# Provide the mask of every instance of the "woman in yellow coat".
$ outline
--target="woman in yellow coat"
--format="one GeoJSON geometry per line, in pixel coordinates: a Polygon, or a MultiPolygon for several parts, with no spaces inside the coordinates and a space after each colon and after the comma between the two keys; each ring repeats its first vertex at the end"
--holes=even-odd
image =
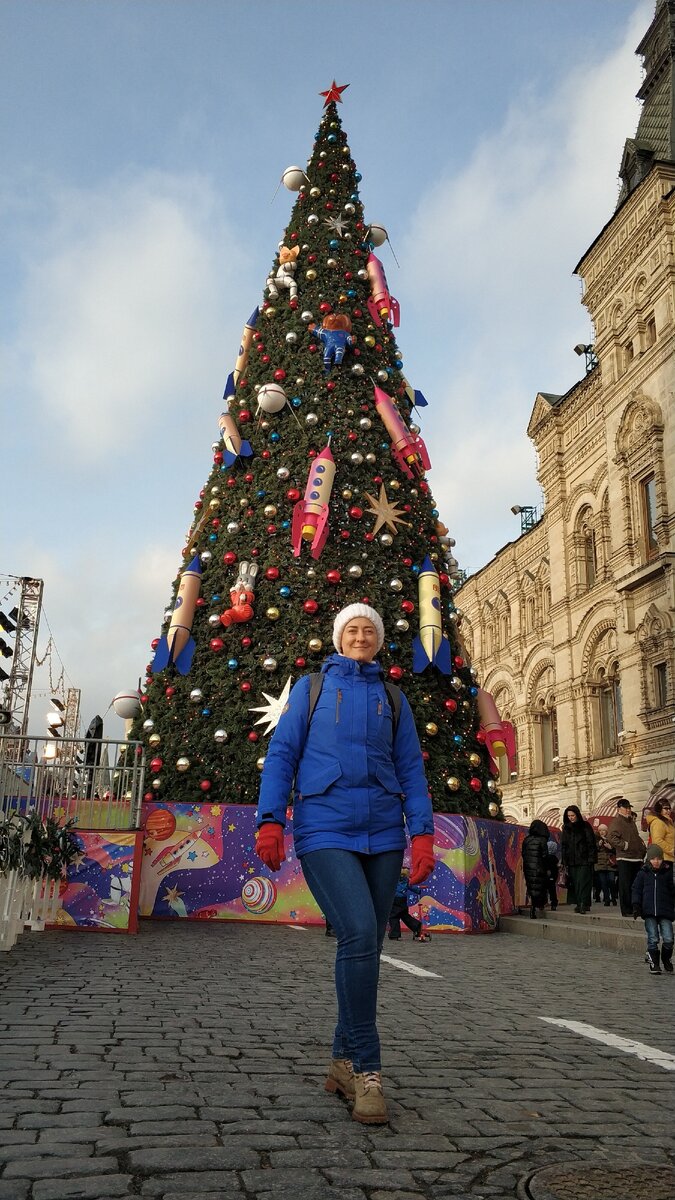
{"type": "Polygon", "coordinates": [[[664,862],[669,864],[672,875],[675,856],[675,824],[669,801],[665,799],[656,800],[653,810],[648,810],[644,815],[649,828],[649,839],[651,844],[657,844],[663,848],[664,854],[664,862]]]}

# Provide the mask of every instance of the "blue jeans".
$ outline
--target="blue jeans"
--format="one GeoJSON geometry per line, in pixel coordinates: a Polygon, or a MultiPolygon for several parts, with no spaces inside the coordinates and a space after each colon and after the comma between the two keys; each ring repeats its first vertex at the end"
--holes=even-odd
{"type": "Polygon", "coordinates": [[[673,946],[674,931],[673,930],[673,921],[666,918],[660,918],[647,916],[644,919],[645,928],[647,936],[647,950],[657,949],[659,945],[659,932],[664,947],[673,946]]]}
{"type": "Polygon", "coordinates": [[[335,931],[337,938],[335,969],[338,1015],[333,1044],[333,1058],[351,1058],[355,1072],[377,1071],[381,1069],[380,1045],[376,1022],[377,995],[380,954],[403,859],[403,849],[370,856],[339,849],[323,849],[309,852],[301,857],[302,869],[310,891],[335,931]]]}

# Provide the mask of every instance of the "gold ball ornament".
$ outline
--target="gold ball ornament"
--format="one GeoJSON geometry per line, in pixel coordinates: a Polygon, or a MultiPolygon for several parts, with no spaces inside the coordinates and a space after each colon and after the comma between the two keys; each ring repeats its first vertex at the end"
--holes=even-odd
{"type": "Polygon", "coordinates": [[[159,733],[154,733],[150,735],[148,741],[150,746],[157,747],[161,742],[161,737],[159,733]]]}
{"type": "Polygon", "coordinates": [[[344,489],[342,493],[342,498],[348,501],[352,499],[353,492],[349,489],[344,489]]]}
{"type": "Polygon", "coordinates": [[[375,338],[371,335],[366,335],[364,339],[365,344],[370,348],[374,347],[375,343],[375,338]]]}
{"type": "Polygon", "coordinates": [[[446,781],[446,788],[449,792],[454,793],[458,791],[460,786],[460,782],[458,778],[454,776],[450,776],[446,781]]]}
{"type": "Polygon", "coordinates": [[[280,611],[276,606],[272,606],[267,608],[266,613],[266,617],[271,621],[275,621],[279,619],[280,615],[280,611]]]}
{"type": "Polygon", "coordinates": [[[256,766],[259,771],[262,771],[264,766],[265,760],[265,756],[260,756],[256,762],[256,766]]]}
{"type": "Polygon", "coordinates": [[[480,757],[477,752],[473,752],[469,754],[469,761],[471,765],[475,767],[479,766],[481,761],[480,757]]]}
{"type": "Polygon", "coordinates": [[[263,310],[265,316],[268,320],[272,320],[276,315],[276,309],[274,306],[270,306],[263,310]]]}
{"type": "Polygon", "coordinates": [[[217,511],[220,507],[220,500],[216,498],[209,501],[209,509],[212,511],[217,511]]]}
{"type": "Polygon", "coordinates": [[[436,736],[438,732],[438,728],[437,724],[433,722],[428,722],[425,727],[426,733],[431,737],[436,736]]]}
{"type": "Polygon", "coordinates": [[[178,758],[176,762],[176,768],[178,772],[183,773],[189,769],[190,765],[190,760],[186,757],[183,756],[178,758]]]}
{"type": "Polygon", "coordinates": [[[157,777],[153,779],[152,784],[153,789],[159,791],[162,785],[161,777],[157,777]]]}
{"type": "Polygon", "coordinates": [[[488,806],[488,811],[491,817],[496,817],[499,813],[499,805],[495,801],[491,801],[488,806]]]}
{"type": "Polygon", "coordinates": [[[273,504],[267,504],[264,509],[264,514],[266,518],[271,518],[277,515],[277,507],[273,504]]]}
{"type": "Polygon", "coordinates": [[[316,280],[317,276],[317,272],[314,268],[310,268],[305,272],[305,277],[309,282],[316,280]]]}
{"type": "Polygon", "coordinates": [[[311,638],[308,643],[308,648],[312,653],[316,653],[320,652],[323,646],[323,641],[319,638],[311,638]]]}

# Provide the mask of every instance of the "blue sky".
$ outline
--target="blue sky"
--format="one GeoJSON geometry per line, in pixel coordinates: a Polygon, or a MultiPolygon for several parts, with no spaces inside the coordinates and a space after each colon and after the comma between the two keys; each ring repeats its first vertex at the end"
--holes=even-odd
{"type": "MultiPolygon", "coordinates": [[[[306,162],[329,82],[350,83],[340,112],[359,169],[367,218],[386,225],[401,269],[383,252],[388,278],[403,310],[398,338],[408,378],[428,396],[421,429],[433,452],[432,488],[463,568],[475,571],[519,531],[510,504],[541,504],[534,453],[525,431],[537,390],[564,393],[583,371],[571,347],[592,337],[573,267],[614,210],[622,143],[637,125],[640,62],[633,52],[654,13],[652,0],[347,0],[337,7],[296,0],[5,0],[0,7],[0,228],[0,384],[4,417],[2,573],[45,578],[45,610],[71,684],[81,687],[84,725],[142,675],[167,602],[196,497],[208,474],[224,382],[234,362],[243,321],[257,302],[295,197],[276,185],[286,165],[306,162]]],[[[45,699],[35,701],[33,731],[41,733],[45,699]]],[[[116,737],[122,724],[109,713],[105,734],[116,737]]],[[[49,687],[43,670],[35,685],[49,687]]]]}

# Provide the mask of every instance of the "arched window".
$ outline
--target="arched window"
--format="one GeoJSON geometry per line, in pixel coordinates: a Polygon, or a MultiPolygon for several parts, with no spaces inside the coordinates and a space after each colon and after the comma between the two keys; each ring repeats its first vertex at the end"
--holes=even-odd
{"type": "Polygon", "coordinates": [[[545,623],[550,619],[551,595],[551,590],[549,585],[544,585],[542,592],[542,616],[545,623]]]}
{"type": "Polygon", "coordinates": [[[541,774],[548,775],[553,773],[557,767],[558,757],[558,737],[557,716],[554,696],[550,696],[539,701],[539,751],[541,774]]]}
{"type": "Polygon", "coordinates": [[[591,589],[596,582],[597,568],[597,554],[595,532],[592,528],[584,530],[583,553],[583,577],[586,588],[591,589]]]}
{"type": "Polygon", "coordinates": [[[616,753],[619,748],[619,733],[622,729],[623,725],[621,692],[618,662],[614,661],[607,672],[603,667],[599,669],[598,673],[600,709],[600,728],[601,750],[602,756],[606,757],[616,753]]]}
{"type": "Polygon", "coordinates": [[[526,631],[529,633],[533,631],[535,627],[536,615],[536,605],[534,596],[529,596],[526,601],[526,631]]]}

